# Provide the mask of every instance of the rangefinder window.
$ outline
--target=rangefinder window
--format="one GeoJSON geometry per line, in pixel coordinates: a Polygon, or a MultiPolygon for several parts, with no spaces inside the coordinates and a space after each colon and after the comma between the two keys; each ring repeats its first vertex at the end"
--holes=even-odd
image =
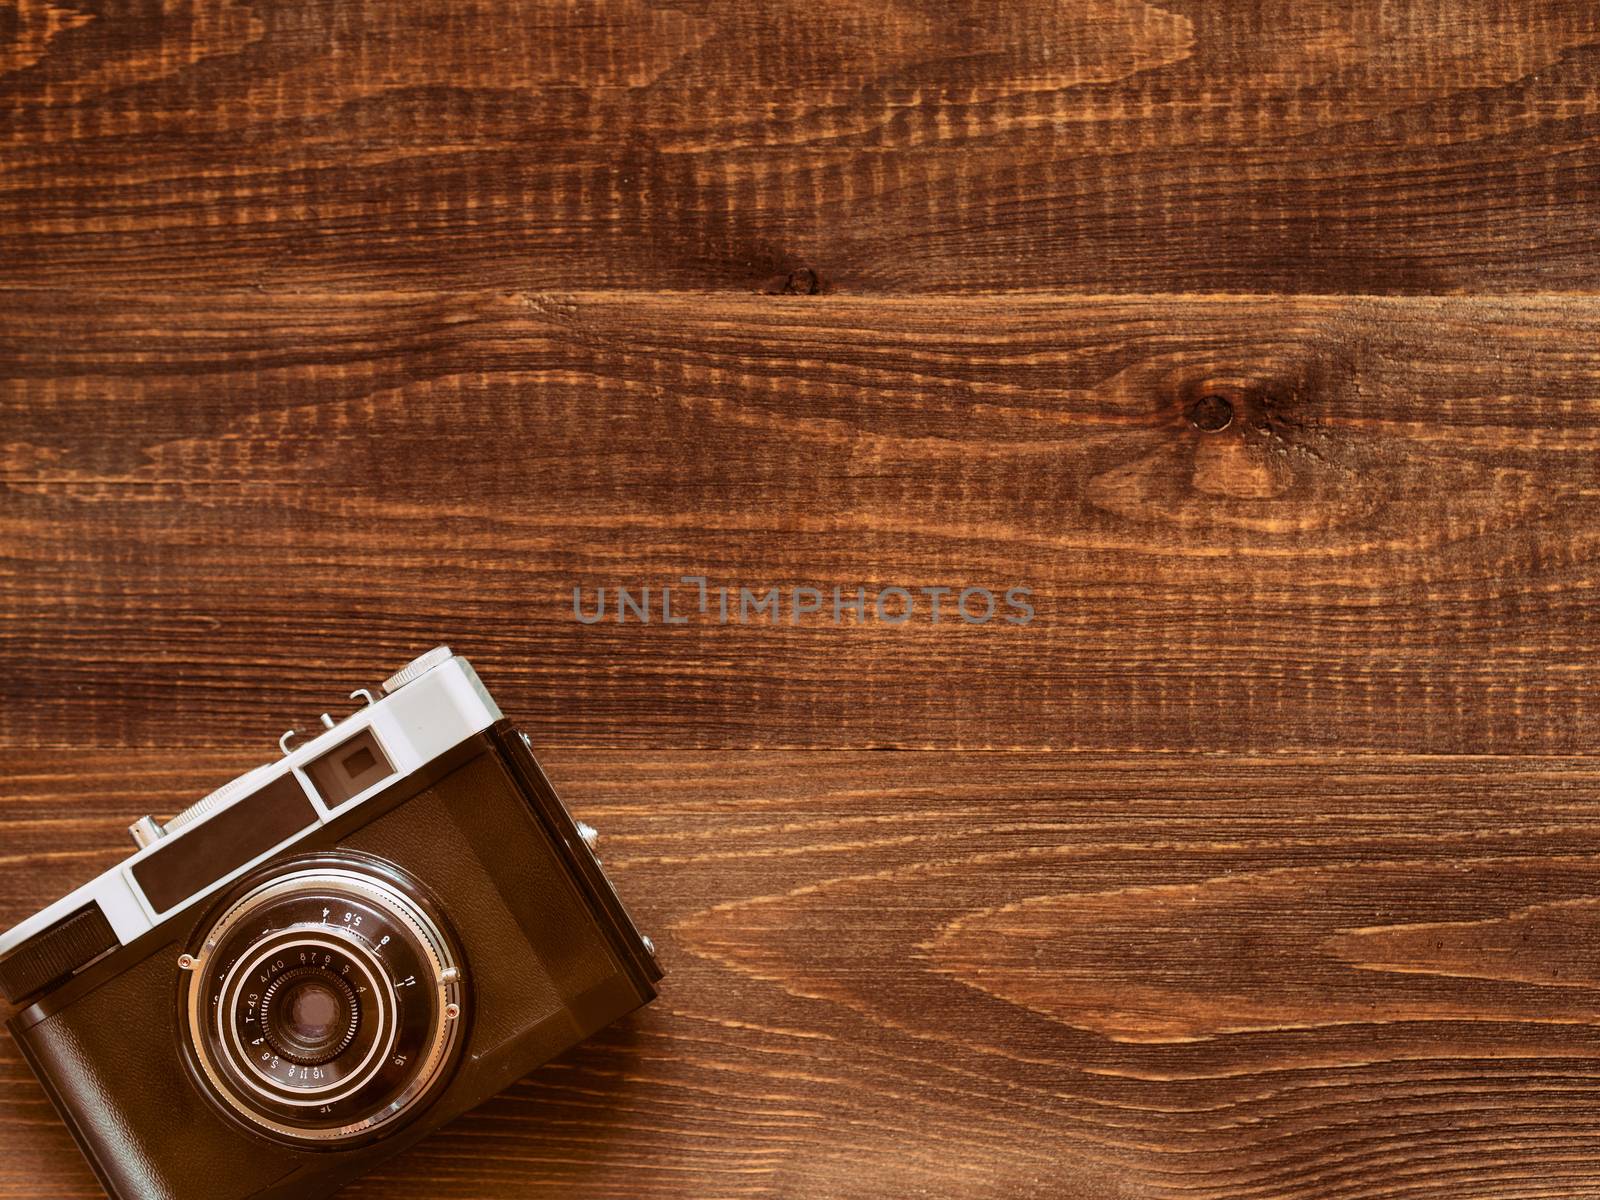
{"type": "Polygon", "coordinates": [[[370,729],[365,729],[307,765],[306,771],[323,802],[331,808],[342,804],[393,773],[393,768],[383,749],[370,729]]]}
{"type": "Polygon", "coordinates": [[[190,829],[184,836],[160,844],[153,853],[132,865],[132,873],[155,912],[166,911],[285,841],[290,836],[318,824],[317,812],[292,774],[286,774],[190,829]]]}

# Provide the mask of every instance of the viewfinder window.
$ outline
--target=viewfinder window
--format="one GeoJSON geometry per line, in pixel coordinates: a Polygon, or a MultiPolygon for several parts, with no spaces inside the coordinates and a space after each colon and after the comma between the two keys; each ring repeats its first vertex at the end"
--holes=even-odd
{"type": "Polygon", "coordinates": [[[305,769],[321,799],[330,807],[340,805],[393,773],[393,767],[370,728],[363,730],[311,762],[305,769]]]}

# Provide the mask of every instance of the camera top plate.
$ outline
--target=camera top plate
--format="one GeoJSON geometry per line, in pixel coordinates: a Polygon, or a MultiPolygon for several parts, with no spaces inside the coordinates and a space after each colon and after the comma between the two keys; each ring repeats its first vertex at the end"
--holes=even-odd
{"type": "Polygon", "coordinates": [[[380,700],[363,689],[350,694],[368,703],[339,722],[325,715],[318,736],[290,748],[288,733],[279,742],[284,755],[230,781],[162,826],[146,816],[131,827],[138,850],[118,865],[0,935],[0,987],[13,1003],[74,973],[207,898],[260,863],[501,719],[500,710],[466,659],[438,646],[388,678],[380,700]]]}

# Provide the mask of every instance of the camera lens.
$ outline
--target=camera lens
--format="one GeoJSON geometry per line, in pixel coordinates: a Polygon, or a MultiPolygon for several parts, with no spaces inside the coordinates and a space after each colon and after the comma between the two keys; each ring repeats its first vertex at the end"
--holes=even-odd
{"type": "Polygon", "coordinates": [[[359,1023],[359,1007],[356,994],[345,980],[320,967],[308,967],[291,971],[271,983],[261,997],[260,1022],[267,1042],[282,1058],[300,1065],[322,1065],[334,1059],[355,1039],[359,1023]]]}
{"type": "Polygon", "coordinates": [[[310,865],[280,864],[276,876],[248,885],[212,926],[181,991],[191,1058],[204,1089],[236,1116],[286,1140],[326,1144],[369,1137],[416,1113],[437,1090],[460,1046],[466,1005],[459,953],[409,878],[391,866],[326,854],[310,865]]]}

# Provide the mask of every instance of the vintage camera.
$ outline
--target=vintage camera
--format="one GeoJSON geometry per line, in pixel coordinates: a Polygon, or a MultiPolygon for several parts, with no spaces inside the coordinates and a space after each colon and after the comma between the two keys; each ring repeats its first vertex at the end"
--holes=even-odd
{"type": "Polygon", "coordinates": [[[0,988],[19,1009],[8,1028],[109,1193],[120,1200],[221,1200],[325,1196],[564,1050],[654,998],[661,972],[592,854],[594,831],[570,818],[531,754],[526,739],[511,728],[467,661],[441,646],[392,675],[361,709],[297,745],[284,735],[281,758],[238,778],[160,827],[147,816],[132,827],[138,853],[0,937],[0,988]]]}

